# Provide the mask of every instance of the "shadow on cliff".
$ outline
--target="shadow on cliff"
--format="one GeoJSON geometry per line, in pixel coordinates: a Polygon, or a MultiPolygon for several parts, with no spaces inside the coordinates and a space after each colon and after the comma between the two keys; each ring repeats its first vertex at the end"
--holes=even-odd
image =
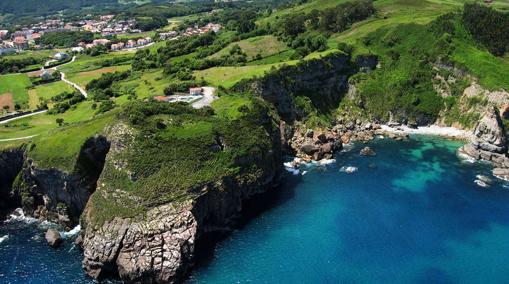
{"type": "MultiPolygon", "coordinates": [[[[253,220],[259,217],[264,213],[272,209],[282,205],[294,198],[296,185],[300,183],[302,178],[300,175],[296,176],[292,176],[288,174],[282,180],[280,185],[272,190],[256,195],[244,203],[242,212],[237,220],[233,230],[241,230],[253,220]]],[[[196,243],[196,253],[194,270],[208,266],[213,259],[215,249],[217,245],[231,235],[231,232],[224,232],[206,233],[196,243]]]]}

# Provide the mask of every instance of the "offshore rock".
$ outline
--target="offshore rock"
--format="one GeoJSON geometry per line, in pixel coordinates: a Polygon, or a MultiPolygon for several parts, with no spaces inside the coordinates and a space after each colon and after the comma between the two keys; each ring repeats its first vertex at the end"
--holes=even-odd
{"type": "Polygon", "coordinates": [[[374,150],[372,148],[368,147],[364,147],[364,148],[360,150],[360,154],[364,156],[375,156],[376,154],[374,150]]]}
{"type": "Polygon", "coordinates": [[[54,248],[56,248],[60,246],[62,244],[63,240],[60,234],[56,229],[50,229],[52,228],[48,229],[45,235],[45,238],[48,243],[48,245],[54,248]]]}

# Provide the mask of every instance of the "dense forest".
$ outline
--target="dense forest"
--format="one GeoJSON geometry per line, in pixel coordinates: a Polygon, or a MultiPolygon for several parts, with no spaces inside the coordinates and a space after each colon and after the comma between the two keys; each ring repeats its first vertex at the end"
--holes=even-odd
{"type": "Polygon", "coordinates": [[[509,51],[509,14],[497,11],[491,8],[477,4],[466,4],[464,8],[463,21],[466,27],[477,41],[478,41],[487,47],[490,52],[499,56],[509,51]]]}

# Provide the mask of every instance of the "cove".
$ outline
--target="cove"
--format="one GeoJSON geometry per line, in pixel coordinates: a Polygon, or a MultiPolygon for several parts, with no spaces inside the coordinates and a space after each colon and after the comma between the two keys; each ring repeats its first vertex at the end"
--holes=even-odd
{"type": "MultiPolygon", "coordinates": [[[[490,187],[485,189],[474,183],[477,175],[490,176],[491,166],[479,163],[470,163],[460,160],[455,153],[461,142],[423,136],[415,136],[406,141],[395,141],[388,139],[377,139],[367,144],[377,152],[375,157],[360,156],[359,151],[366,144],[355,144],[352,149],[337,154],[336,163],[300,169],[308,173],[287,176],[281,189],[268,196],[261,196],[248,208],[246,221],[235,231],[215,246],[211,254],[200,257],[196,268],[187,282],[192,283],[503,283],[509,282],[509,269],[505,258],[509,253],[509,190],[506,183],[494,179],[490,187]],[[357,171],[349,174],[340,170],[346,166],[358,167],[357,171]]],[[[95,283],[83,273],[81,266],[82,254],[69,241],[56,250],[49,248],[43,238],[47,224],[25,221],[0,223],[0,283],[95,283]]]]}
{"type": "Polygon", "coordinates": [[[367,144],[378,153],[375,157],[360,156],[359,151],[365,144],[357,144],[350,151],[339,153],[334,164],[312,168],[305,175],[289,176],[274,200],[266,201],[264,210],[218,244],[209,258],[201,261],[188,281],[192,283],[503,283],[509,282],[509,267],[506,260],[509,249],[509,193],[505,183],[494,179],[491,187],[484,189],[474,183],[477,175],[491,176],[489,165],[462,161],[455,155],[462,142],[422,136],[416,136],[407,141],[398,142],[387,139],[377,139],[367,144]],[[339,170],[345,166],[356,166],[359,170],[349,174],[339,170]]]}

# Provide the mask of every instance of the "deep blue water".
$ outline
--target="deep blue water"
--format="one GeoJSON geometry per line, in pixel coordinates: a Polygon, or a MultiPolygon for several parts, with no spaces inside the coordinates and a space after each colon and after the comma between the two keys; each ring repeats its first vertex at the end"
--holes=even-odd
{"type": "Polygon", "coordinates": [[[49,224],[36,222],[14,221],[6,223],[0,221],[0,238],[8,234],[8,238],[0,243],[0,283],[42,283],[46,284],[53,283],[92,283],[93,281],[84,274],[81,267],[82,253],[74,246],[72,241],[66,241],[59,249],[53,249],[48,246],[44,236],[49,224]]]}
{"type": "Polygon", "coordinates": [[[474,181],[478,174],[490,175],[490,168],[485,165],[461,162],[456,155],[456,149],[462,144],[441,139],[423,137],[404,142],[397,142],[386,139],[369,143],[377,153],[376,157],[359,156],[360,144],[352,151],[338,155],[336,164],[310,170],[306,175],[290,177],[285,186],[269,208],[229,236],[216,247],[211,260],[203,263],[194,273],[189,282],[194,283],[429,283],[509,283],[509,190],[499,181],[483,191],[474,181]],[[359,171],[349,174],[338,171],[343,166],[356,166],[359,171]]]}
{"type": "MultiPolygon", "coordinates": [[[[203,258],[188,282],[195,283],[464,283],[509,283],[509,221],[509,190],[504,183],[496,181],[487,189],[482,189],[473,182],[478,174],[490,175],[490,168],[486,165],[461,162],[454,153],[461,143],[435,138],[422,137],[399,143],[388,139],[376,140],[368,144],[378,153],[375,157],[359,156],[360,144],[350,151],[338,154],[336,163],[312,168],[304,175],[289,176],[280,192],[263,201],[264,210],[253,210],[257,214],[217,245],[210,258],[203,258]],[[358,171],[350,174],[339,171],[342,166],[356,166],[358,171]]],[[[68,242],[57,250],[49,249],[44,240],[44,229],[37,225],[14,222],[0,225],[0,236],[9,235],[8,239],[0,243],[0,283],[91,283],[81,270],[81,253],[68,242]]]]}

